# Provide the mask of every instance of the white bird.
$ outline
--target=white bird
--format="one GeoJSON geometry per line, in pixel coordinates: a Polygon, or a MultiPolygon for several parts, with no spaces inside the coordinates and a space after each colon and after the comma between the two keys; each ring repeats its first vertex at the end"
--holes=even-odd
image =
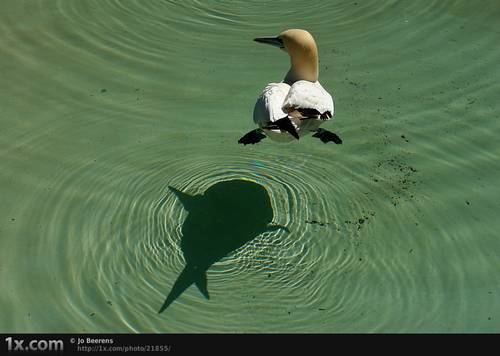
{"type": "Polygon", "coordinates": [[[334,113],[334,105],[332,97],[321,85],[318,80],[318,50],[313,36],[307,31],[299,29],[288,29],[276,37],[267,37],[255,38],[255,42],[270,44],[286,51],[290,55],[291,66],[283,81],[279,83],[271,83],[267,85],[257,100],[254,108],[253,120],[260,127],[249,132],[239,139],[238,143],[247,144],[255,144],[267,136],[278,141],[290,141],[315,131],[313,136],[318,138],[325,143],[332,141],[338,144],[342,143],[340,137],[332,132],[319,128],[322,123],[331,119],[334,113]]]}

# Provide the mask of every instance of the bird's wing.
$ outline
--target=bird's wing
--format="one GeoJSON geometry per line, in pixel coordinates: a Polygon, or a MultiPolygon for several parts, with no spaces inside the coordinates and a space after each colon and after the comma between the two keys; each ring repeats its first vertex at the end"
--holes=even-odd
{"type": "Polygon", "coordinates": [[[332,97],[321,85],[319,82],[311,82],[303,80],[294,83],[291,87],[283,103],[282,108],[283,111],[294,116],[292,112],[298,112],[302,117],[315,116],[313,115],[321,116],[326,120],[331,118],[334,113],[334,105],[332,97]]]}
{"type": "Polygon", "coordinates": [[[284,100],[290,90],[290,86],[285,83],[270,83],[265,88],[257,100],[254,108],[253,117],[254,122],[258,125],[263,126],[287,116],[287,113],[282,110],[284,100]]]}

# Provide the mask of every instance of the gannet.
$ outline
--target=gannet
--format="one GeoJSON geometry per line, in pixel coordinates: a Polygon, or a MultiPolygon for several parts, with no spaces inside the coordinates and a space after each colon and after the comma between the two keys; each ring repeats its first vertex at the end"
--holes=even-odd
{"type": "Polygon", "coordinates": [[[255,144],[267,136],[274,140],[284,142],[293,140],[313,132],[313,136],[325,143],[332,141],[337,144],[343,143],[338,135],[318,127],[324,122],[332,119],[334,112],[334,105],[332,97],[322,86],[318,80],[318,52],[315,40],[309,32],[301,29],[290,29],[283,32],[276,37],[262,37],[253,39],[259,43],[269,44],[288,52],[292,65],[281,83],[269,83],[258,98],[253,111],[253,121],[260,127],[249,132],[239,139],[238,143],[247,144],[255,144]]]}

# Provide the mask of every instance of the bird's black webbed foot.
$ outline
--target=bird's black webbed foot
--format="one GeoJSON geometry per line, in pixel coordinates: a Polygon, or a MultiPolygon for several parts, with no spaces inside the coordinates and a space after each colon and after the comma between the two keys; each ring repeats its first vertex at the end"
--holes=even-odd
{"type": "Polygon", "coordinates": [[[320,128],[311,136],[319,138],[323,143],[333,142],[336,144],[342,144],[342,141],[340,137],[336,134],[327,130],[320,128]]]}
{"type": "Polygon", "coordinates": [[[289,133],[294,137],[299,140],[299,136],[293,123],[289,117],[287,116],[271,123],[267,126],[264,128],[269,129],[280,129],[281,131],[285,131],[289,133]]]}
{"type": "Polygon", "coordinates": [[[256,129],[249,132],[239,139],[237,143],[242,144],[246,145],[249,144],[254,144],[259,142],[267,136],[263,134],[261,129],[256,129]]]}

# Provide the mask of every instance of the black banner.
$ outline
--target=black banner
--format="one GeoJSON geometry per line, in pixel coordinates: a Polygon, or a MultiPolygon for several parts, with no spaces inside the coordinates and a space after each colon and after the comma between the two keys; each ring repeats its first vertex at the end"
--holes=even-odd
{"type": "Polygon", "coordinates": [[[179,335],[172,337],[167,335],[155,334],[148,334],[144,335],[134,334],[2,334],[2,355],[5,352],[13,354],[17,353],[22,354],[26,353],[56,354],[93,353],[117,352],[124,353],[142,353],[161,354],[174,352],[176,348],[173,342],[175,338],[177,344],[180,340],[179,335]]]}
{"type": "MultiPolygon", "coordinates": [[[[363,351],[367,346],[372,353],[378,350],[386,352],[393,349],[399,353],[409,351],[405,348],[411,345],[412,351],[422,349],[427,350],[430,344],[418,342],[412,338],[417,337],[431,336],[434,344],[439,340],[431,335],[406,335],[411,337],[407,342],[401,343],[395,341],[391,343],[387,338],[396,336],[402,342],[405,335],[398,335],[314,334],[0,334],[1,342],[0,355],[21,355],[25,354],[38,355],[42,354],[57,355],[122,353],[148,355],[172,354],[183,355],[227,354],[234,355],[246,354],[261,355],[276,351],[277,354],[291,353],[300,355],[333,354],[345,353],[345,350],[356,351],[363,351]]],[[[467,339],[458,334],[460,338],[454,338],[454,342],[467,339]]]]}

